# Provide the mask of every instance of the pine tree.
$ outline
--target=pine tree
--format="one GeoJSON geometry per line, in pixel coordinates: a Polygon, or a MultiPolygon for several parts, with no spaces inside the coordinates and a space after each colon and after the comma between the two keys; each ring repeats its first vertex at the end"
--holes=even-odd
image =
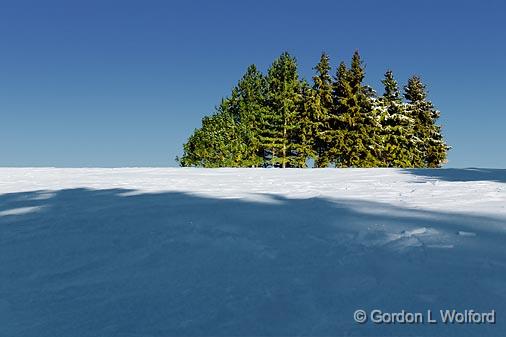
{"type": "Polygon", "coordinates": [[[446,162],[447,152],[450,148],[444,141],[441,131],[441,127],[435,123],[440,116],[440,113],[427,98],[426,88],[419,76],[412,76],[404,88],[404,98],[408,101],[407,108],[411,117],[414,119],[414,140],[417,146],[417,154],[414,161],[414,166],[419,167],[439,167],[446,162]]]}
{"type": "Polygon", "coordinates": [[[306,81],[301,81],[301,98],[297,112],[297,116],[295,120],[295,128],[290,141],[292,145],[291,148],[290,166],[295,167],[307,167],[307,159],[316,157],[315,144],[315,135],[316,129],[314,112],[316,107],[313,104],[317,101],[316,96],[316,92],[309,85],[306,81]]]}
{"type": "Polygon", "coordinates": [[[400,167],[439,167],[445,162],[448,149],[436,122],[440,114],[428,99],[425,86],[417,75],[410,78],[404,89],[405,104],[402,100],[397,83],[391,71],[387,71],[383,80],[384,92],[379,98],[373,89],[363,83],[365,72],[359,53],[355,51],[349,69],[343,62],[338,66],[334,83],[330,75],[329,57],[324,52],[315,68],[313,87],[298,78],[296,59],[285,52],[275,60],[265,76],[253,65],[249,67],[228,98],[223,99],[213,115],[203,118],[201,128],[195,130],[183,146],[184,152],[179,161],[181,166],[216,167],[249,167],[264,166],[287,167],[306,167],[308,158],[315,158],[315,167],[370,167],[377,166],[400,167]]]}
{"type": "Polygon", "coordinates": [[[334,97],[336,109],[335,120],[331,125],[336,134],[332,136],[334,143],[329,152],[334,164],[341,167],[369,167],[381,165],[380,155],[381,149],[381,144],[379,135],[380,123],[372,104],[374,92],[362,84],[365,74],[362,61],[357,50],[352,57],[351,67],[348,71],[342,62],[338,69],[334,86],[334,97]]]}
{"type": "Polygon", "coordinates": [[[394,77],[393,73],[390,69],[385,73],[383,81],[381,81],[384,86],[384,92],[383,97],[387,100],[391,102],[401,102],[401,96],[399,91],[398,84],[394,77]]]}
{"type": "Polygon", "coordinates": [[[346,145],[347,130],[351,121],[345,120],[349,115],[346,104],[348,98],[352,96],[352,91],[349,80],[349,72],[344,62],[341,62],[338,67],[336,72],[335,81],[333,84],[333,90],[332,94],[333,100],[333,106],[328,115],[327,120],[327,129],[325,135],[325,140],[327,148],[327,152],[325,155],[328,160],[327,167],[330,162],[331,163],[336,166],[340,166],[344,162],[347,156],[346,145]]]}
{"type": "Polygon", "coordinates": [[[233,116],[228,109],[230,101],[225,98],[217,109],[216,113],[209,117],[204,117],[202,121],[202,127],[195,130],[183,147],[184,153],[180,160],[180,165],[184,167],[191,167],[191,166],[212,168],[215,167],[238,167],[242,166],[246,147],[242,140],[236,123],[233,116]]]}
{"type": "Polygon", "coordinates": [[[265,108],[266,81],[263,75],[257,70],[255,66],[251,65],[233,90],[231,97],[223,100],[214,115],[203,118],[202,127],[196,130],[184,146],[184,155],[178,160],[182,166],[223,167],[221,166],[240,167],[258,166],[262,164],[260,141],[260,120],[259,116],[265,108]]]}
{"type": "Polygon", "coordinates": [[[315,160],[315,167],[327,167],[331,161],[328,156],[329,144],[331,143],[330,124],[330,115],[333,108],[333,98],[332,94],[333,90],[332,82],[332,78],[330,74],[331,69],[329,56],[322,52],[319,63],[313,69],[317,72],[313,78],[313,90],[308,92],[311,93],[305,97],[307,98],[306,107],[308,109],[312,126],[311,127],[313,138],[313,143],[314,151],[313,156],[315,160]]]}
{"type": "Polygon", "coordinates": [[[393,167],[413,167],[416,156],[416,147],[413,136],[413,128],[414,120],[408,115],[405,105],[402,101],[397,82],[393,76],[393,72],[389,70],[385,74],[382,82],[384,86],[384,95],[374,102],[374,107],[380,117],[382,127],[380,131],[382,147],[382,154],[381,156],[382,166],[393,167]]]}
{"type": "Polygon", "coordinates": [[[256,167],[262,165],[263,161],[263,153],[260,140],[261,126],[261,122],[260,117],[265,109],[267,88],[267,84],[264,75],[257,70],[256,65],[251,65],[237,85],[233,90],[230,100],[230,110],[238,127],[241,137],[246,149],[244,155],[242,166],[251,166],[256,167]]]}
{"type": "Polygon", "coordinates": [[[298,77],[296,60],[285,51],[279,58],[274,61],[268,71],[267,79],[268,87],[266,112],[262,115],[263,126],[261,139],[266,154],[265,158],[268,165],[286,167],[291,165],[294,158],[291,158],[294,144],[290,142],[296,129],[296,119],[302,98],[301,91],[301,84],[298,77]]]}

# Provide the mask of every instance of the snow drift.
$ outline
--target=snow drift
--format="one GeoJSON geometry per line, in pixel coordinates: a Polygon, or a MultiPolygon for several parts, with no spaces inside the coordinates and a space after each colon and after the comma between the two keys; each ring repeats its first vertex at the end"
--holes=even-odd
{"type": "Polygon", "coordinates": [[[383,336],[505,336],[506,329],[506,170],[297,169],[107,169],[1,168],[0,176],[0,336],[383,336]],[[387,312],[441,310],[496,312],[496,324],[357,324],[352,317],[357,309],[387,312]]]}

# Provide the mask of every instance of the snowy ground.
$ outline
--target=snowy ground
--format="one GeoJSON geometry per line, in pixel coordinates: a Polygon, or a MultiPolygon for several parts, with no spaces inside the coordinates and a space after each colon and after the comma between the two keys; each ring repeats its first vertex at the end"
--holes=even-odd
{"type": "Polygon", "coordinates": [[[0,336],[379,336],[506,336],[506,170],[474,169],[462,170],[327,169],[317,170],[237,169],[38,169],[0,168],[0,336]],[[370,310],[424,312],[431,309],[438,318],[440,309],[496,311],[496,324],[359,324],[352,319],[356,309],[370,310]]]}

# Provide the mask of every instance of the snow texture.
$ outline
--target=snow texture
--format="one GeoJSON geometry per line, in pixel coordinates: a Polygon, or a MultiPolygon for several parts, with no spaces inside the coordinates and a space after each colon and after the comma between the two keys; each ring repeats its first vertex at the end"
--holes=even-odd
{"type": "Polygon", "coordinates": [[[149,168],[100,169],[0,168],[0,336],[290,336],[506,336],[506,170],[474,169],[458,170],[334,169],[171,169],[149,168]],[[357,324],[352,318],[356,309],[422,312],[444,309],[496,311],[497,324],[416,324],[357,324]]]}

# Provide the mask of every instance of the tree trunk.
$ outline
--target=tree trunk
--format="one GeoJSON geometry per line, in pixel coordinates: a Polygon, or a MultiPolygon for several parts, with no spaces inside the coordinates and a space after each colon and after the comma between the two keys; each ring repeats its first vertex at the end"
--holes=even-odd
{"type": "Polygon", "coordinates": [[[286,116],[284,120],[283,135],[283,139],[282,158],[282,168],[286,168],[286,148],[287,130],[287,123],[286,116]]]}

